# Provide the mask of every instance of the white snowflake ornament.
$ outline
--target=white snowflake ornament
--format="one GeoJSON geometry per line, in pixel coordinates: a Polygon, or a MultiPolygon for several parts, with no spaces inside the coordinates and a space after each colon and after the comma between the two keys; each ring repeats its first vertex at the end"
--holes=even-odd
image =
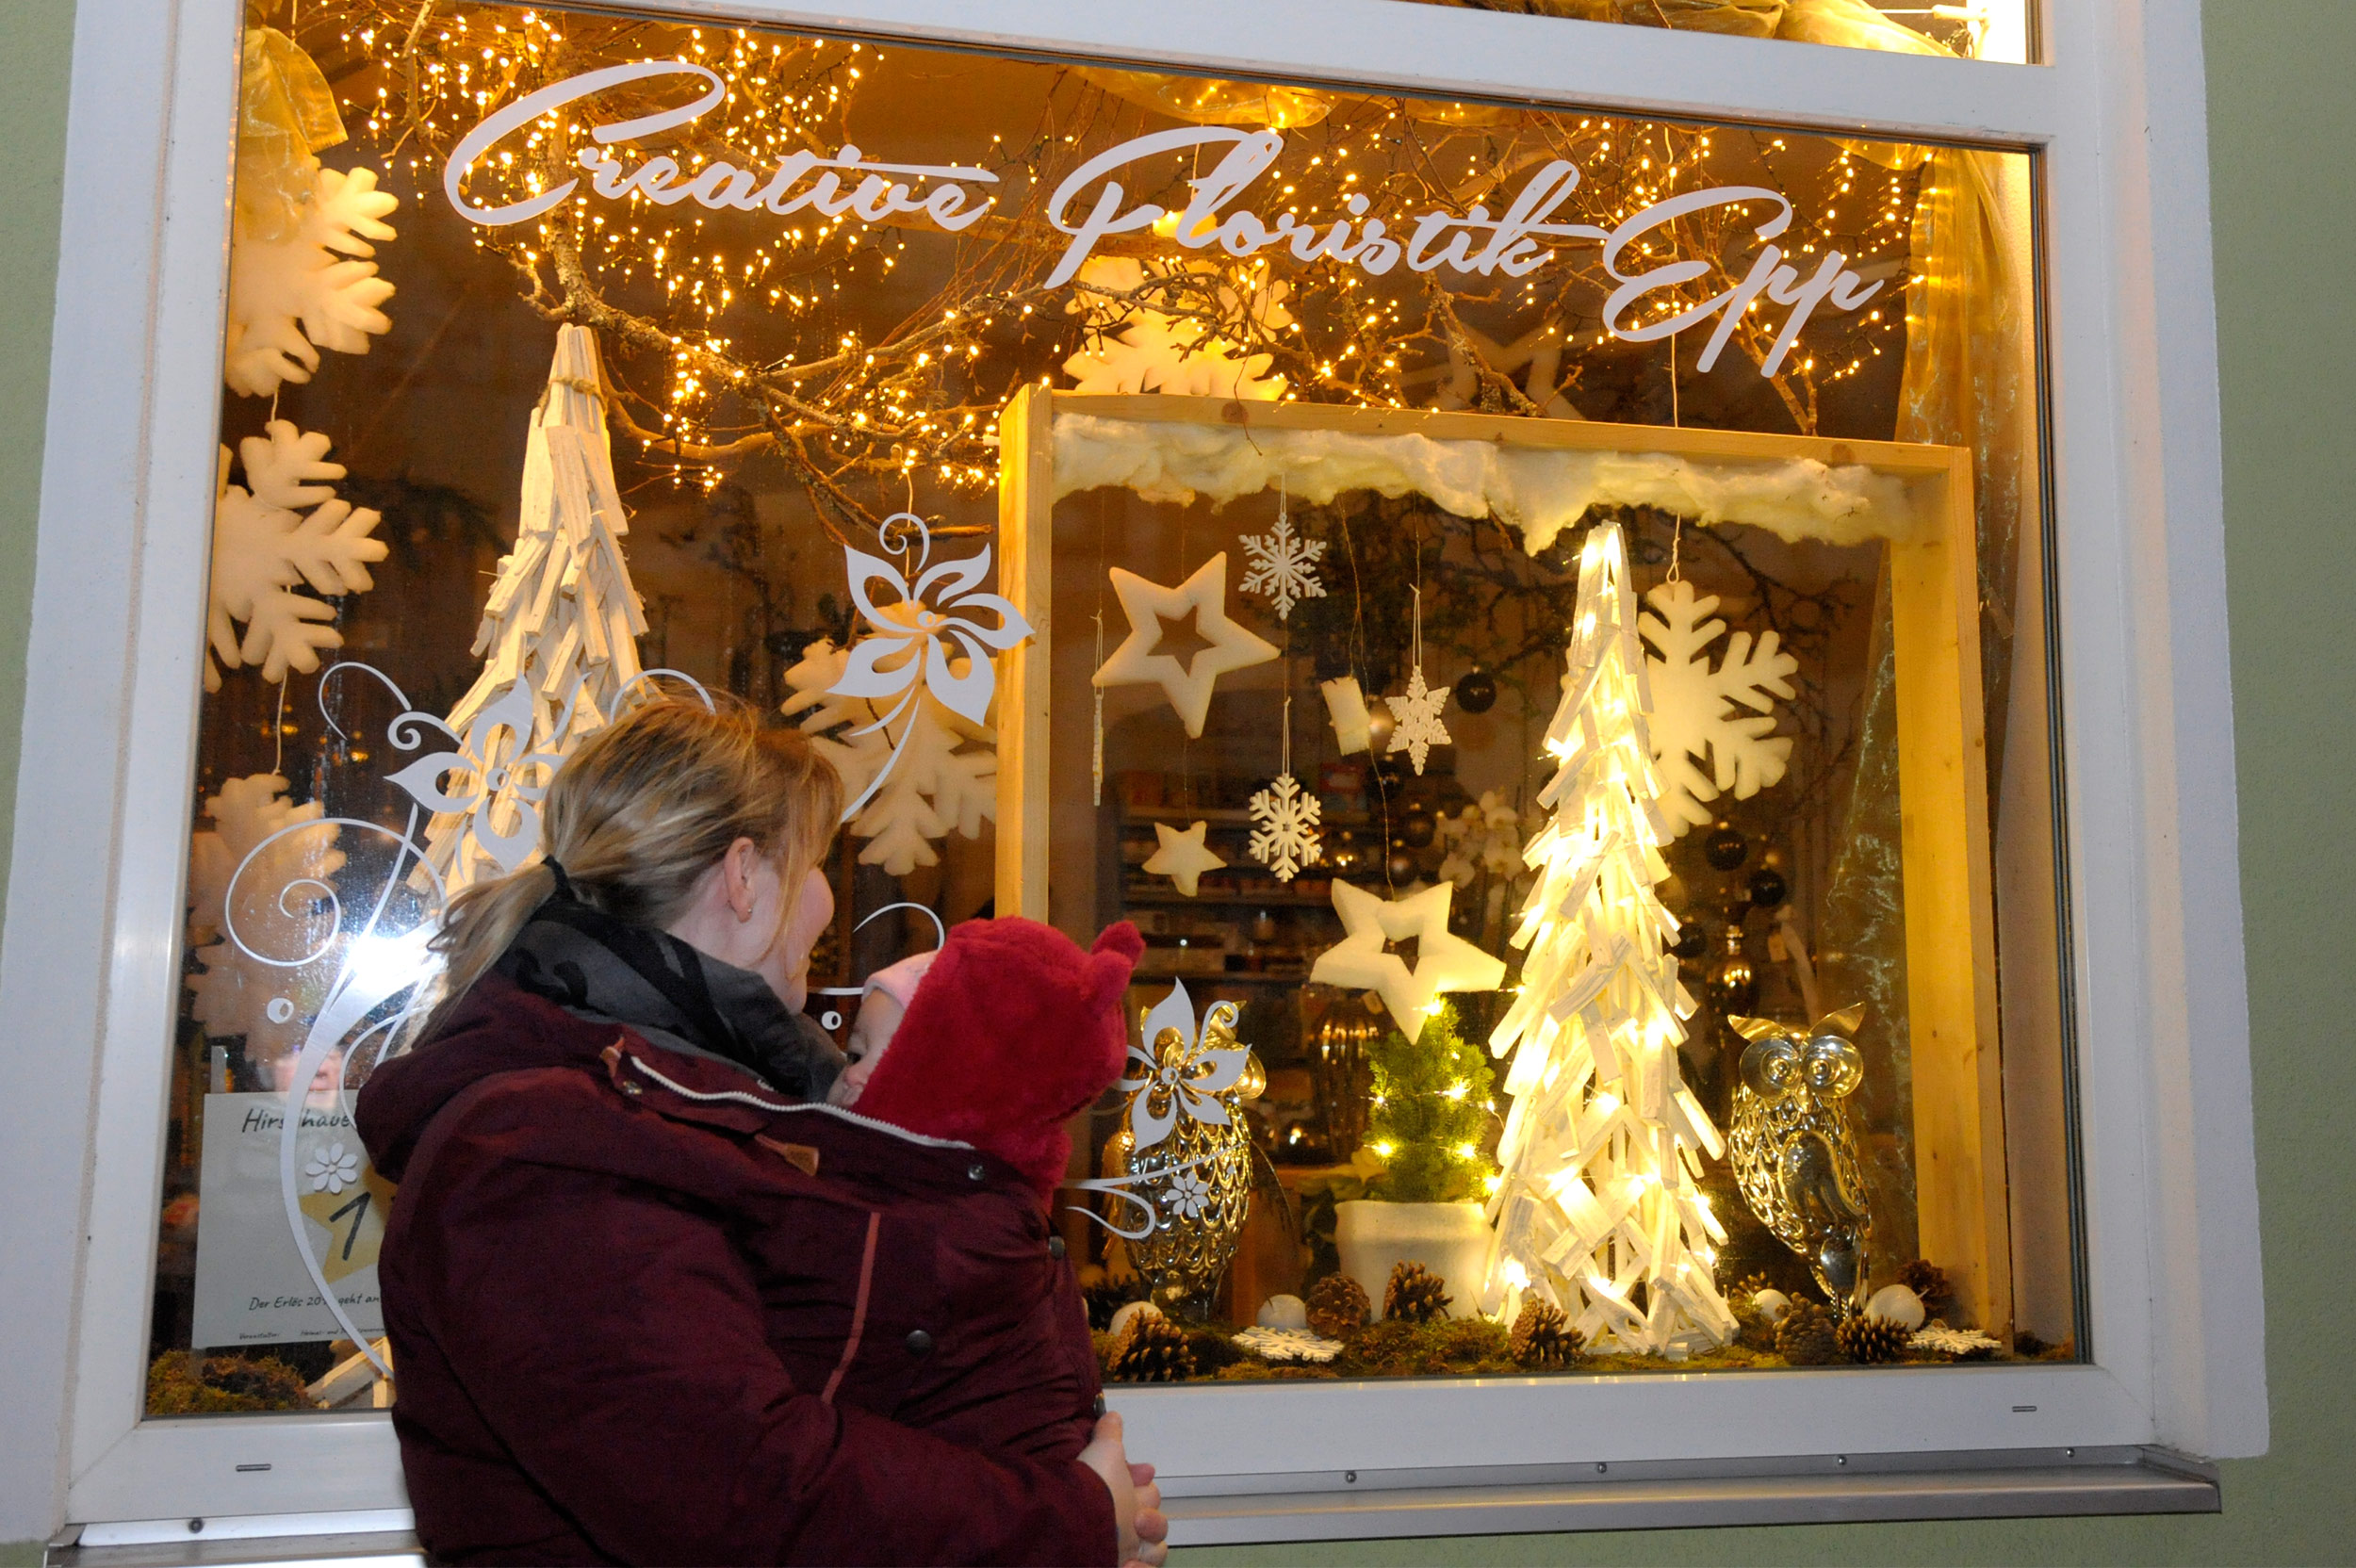
{"type": "Polygon", "coordinates": [[[397,197],[377,188],[375,172],[363,168],[347,172],[319,168],[317,193],[293,235],[283,239],[267,240],[239,226],[233,239],[223,377],[230,389],[248,396],[270,396],[286,382],[305,383],[319,368],[320,348],[350,354],[367,353],[370,337],[389,332],[391,323],[379,307],[393,295],[394,286],[378,275],[372,242],[390,241],[397,232],[381,220],[398,206],[397,197]]]}
{"type": "Polygon", "coordinates": [[[1452,743],[1441,715],[1450,689],[1431,690],[1419,666],[1413,669],[1404,695],[1384,697],[1396,722],[1386,749],[1387,753],[1408,750],[1415,774],[1423,775],[1431,747],[1452,743]]]}
{"type": "Polygon", "coordinates": [[[1248,843],[1249,852],[1283,881],[1289,882],[1301,869],[1317,864],[1321,855],[1320,823],[1321,804],[1317,796],[1303,792],[1288,771],[1251,797],[1249,811],[1255,829],[1248,843]]]}
{"type": "Polygon", "coordinates": [[[1285,503],[1280,498],[1280,513],[1269,534],[1240,536],[1250,570],[1239,584],[1240,593],[1268,597],[1282,622],[1288,623],[1290,610],[1301,600],[1327,596],[1315,565],[1328,548],[1326,543],[1299,537],[1294,531],[1285,503]]]}
{"type": "Polygon", "coordinates": [[[1658,804],[1677,837],[1713,819],[1705,804],[1730,789],[1736,799],[1747,799],[1784,777],[1793,742],[1774,734],[1773,696],[1794,697],[1788,677],[1798,669],[1798,660],[1781,650],[1775,630],[1761,632],[1755,646],[1749,632],[1734,632],[1714,671],[1706,651],[1727,629],[1724,620],[1709,619],[1721,602],[1717,596],[1697,596],[1690,580],[1662,582],[1644,596],[1649,610],[1639,618],[1639,632],[1660,656],[1645,661],[1649,689],[1648,743],[1662,785],[1658,804]]]}
{"type": "Polygon", "coordinates": [[[320,596],[335,596],[366,592],[374,586],[366,565],[387,557],[386,543],[369,536],[381,519],[374,510],[355,509],[335,497],[330,482],[344,478],[345,467],[324,460],[331,442],[322,433],[302,433],[289,421],[272,420],[263,437],[248,437],[239,446],[248,486],[228,483],[230,451],[221,449],[207,620],[208,657],[204,683],[209,692],[221,688],[214,656],[222,666],[260,665],[264,679],[283,683],[289,669],[308,673],[319,668],[320,650],[341,646],[342,637],[332,626],[334,606],[290,591],[304,582],[320,596]]]}

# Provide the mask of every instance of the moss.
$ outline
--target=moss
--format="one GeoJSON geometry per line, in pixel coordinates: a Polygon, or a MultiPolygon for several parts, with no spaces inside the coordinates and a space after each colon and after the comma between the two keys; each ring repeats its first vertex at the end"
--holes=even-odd
{"type": "Polygon", "coordinates": [[[148,1374],[147,1412],[155,1415],[316,1409],[301,1373],[274,1356],[250,1359],[233,1354],[199,1358],[191,1352],[169,1351],[155,1360],[148,1374]]]}

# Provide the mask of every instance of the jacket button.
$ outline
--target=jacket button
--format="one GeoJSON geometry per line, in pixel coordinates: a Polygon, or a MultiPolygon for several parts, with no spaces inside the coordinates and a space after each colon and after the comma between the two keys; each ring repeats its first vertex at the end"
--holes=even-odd
{"type": "Polygon", "coordinates": [[[978,1183],[984,1179],[987,1173],[985,1166],[977,1161],[970,1166],[967,1172],[970,1181],[978,1183]]]}
{"type": "Polygon", "coordinates": [[[633,1098],[639,1097],[643,1092],[643,1086],[634,1082],[625,1081],[617,1085],[620,1090],[624,1095],[633,1098]]]}
{"type": "Polygon", "coordinates": [[[907,1335],[905,1343],[907,1348],[911,1354],[922,1356],[930,1352],[934,1343],[933,1337],[927,1331],[917,1329],[912,1331],[907,1335]]]}
{"type": "Polygon", "coordinates": [[[1061,1260],[1066,1256],[1067,1249],[1064,1239],[1059,1235],[1050,1236],[1048,1244],[1048,1250],[1052,1258],[1061,1260]]]}
{"type": "Polygon", "coordinates": [[[1106,1413],[1106,1402],[1104,1395],[1100,1392],[1095,1397],[1093,1404],[1093,1415],[1100,1419],[1106,1413]]]}

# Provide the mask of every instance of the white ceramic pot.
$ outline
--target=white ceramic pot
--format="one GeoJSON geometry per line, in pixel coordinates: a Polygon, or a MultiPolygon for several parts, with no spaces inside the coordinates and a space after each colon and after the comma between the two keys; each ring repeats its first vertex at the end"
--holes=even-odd
{"type": "Polygon", "coordinates": [[[1401,1261],[1417,1262],[1446,1282],[1451,1317],[1468,1317],[1475,1315],[1491,1233],[1480,1201],[1401,1203],[1355,1200],[1336,1204],[1336,1241],[1342,1270],[1364,1288],[1378,1318],[1393,1267],[1401,1261]]]}

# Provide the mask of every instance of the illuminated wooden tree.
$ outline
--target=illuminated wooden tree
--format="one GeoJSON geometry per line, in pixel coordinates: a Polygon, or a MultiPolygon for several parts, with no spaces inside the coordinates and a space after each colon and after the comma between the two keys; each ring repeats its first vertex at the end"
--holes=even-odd
{"type": "Polygon", "coordinates": [[[1562,696],[1544,743],[1559,766],[1538,801],[1553,814],[1524,852],[1537,877],[1512,941],[1528,952],[1518,996],[1490,1038],[1495,1053],[1513,1056],[1504,1087],[1513,1100],[1497,1154],[1502,1174],[1489,1206],[1496,1229],[1482,1305],[1511,1319],[1530,1294],[1560,1306],[1591,1345],[1607,1337],[1627,1351],[1677,1354],[1726,1343],[1737,1328],[1712,1280],[1713,1245],[1726,1239],[1697,1185],[1701,1155],[1724,1152],[1719,1132],[1682,1082],[1677,1049],[1693,1004],[1679,984],[1671,944],[1677,925],[1652,890],[1669,873],[1657,846],[1667,837],[1645,729],[1644,667],[1624,539],[1617,525],[1597,525],[1586,537],[1562,696]]]}
{"type": "Polygon", "coordinates": [[[647,627],[621,547],[629,528],[612,466],[597,339],[586,327],[561,326],[548,384],[530,420],[516,544],[499,564],[472,651],[485,661],[475,684],[451,710],[444,726],[460,745],[415,763],[396,779],[436,813],[428,830],[429,858],[450,894],[486,875],[513,870],[538,848],[538,806],[557,765],[581,739],[604,726],[642,670],[636,640],[647,627]]]}

